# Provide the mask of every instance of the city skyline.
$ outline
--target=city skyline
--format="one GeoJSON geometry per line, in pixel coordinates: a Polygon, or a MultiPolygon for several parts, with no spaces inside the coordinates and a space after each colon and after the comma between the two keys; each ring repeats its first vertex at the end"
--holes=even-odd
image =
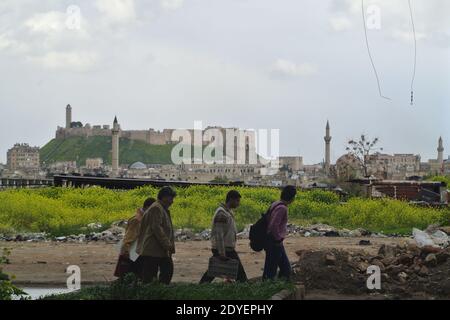
{"type": "MultiPolygon", "coordinates": [[[[325,172],[329,174],[329,166],[335,163],[340,158],[349,152],[347,151],[338,156],[337,159],[332,161],[331,154],[331,142],[332,138],[331,134],[332,130],[328,119],[325,126],[324,147],[325,147],[322,161],[313,163],[305,163],[305,165],[310,165],[323,164],[325,172]]],[[[411,152],[407,153],[397,152],[385,152],[383,147],[379,150],[374,150],[373,153],[377,154],[400,155],[410,155],[419,156],[423,163],[429,160],[437,160],[439,163],[450,158],[450,156],[445,156],[444,139],[440,136],[437,142],[436,157],[432,157],[427,159],[423,158],[420,152],[411,152]]],[[[97,126],[99,130],[105,130],[108,132],[112,131],[113,141],[112,152],[114,155],[114,148],[118,153],[118,137],[117,133],[122,130],[122,129],[118,122],[117,116],[115,116],[112,125],[106,124],[97,124],[83,123],[84,126],[88,125],[90,131],[92,127],[97,126]]],[[[56,135],[56,139],[65,139],[66,134],[63,130],[70,129],[72,124],[81,121],[73,118],[72,107],[69,103],[65,109],[65,126],[57,126],[56,135]]],[[[300,154],[290,154],[288,155],[280,154],[280,157],[298,156],[304,158],[304,155],[300,154]]],[[[30,147],[41,147],[39,146],[33,146],[26,142],[18,142],[13,146],[23,144],[30,145],[30,147]]],[[[114,170],[117,171],[118,165],[117,157],[113,163],[114,170]]],[[[171,131],[171,129],[164,128],[161,132],[156,132],[157,135],[164,135],[163,133],[167,130],[171,131]]],[[[130,132],[144,132],[147,130],[137,130],[133,128],[130,132]]],[[[92,132],[88,134],[88,136],[97,134],[92,132]]],[[[192,131],[194,128],[185,128],[192,131]]],[[[164,143],[163,141],[159,141],[158,144],[164,143]]],[[[134,139],[136,138],[128,137],[128,139],[134,139]]],[[[102,136],[106,133],[100,133],[102,136]]],[[[155,128],[151,128],[148,130],[152,130],[155,128]]],[[[66,136],[70,137],[71,135],[66,136]]]]}
{"type": "Polygon", "coordinates": [[[0,5],[0,66],[7,77],[0,89],[0,162],[6,163],[6,150],[18,141],[42,146],[53,137],[56,125],[64,125],[62,107],[69,103],[77,108],[76,120],[93,124],[110,124],[113,115],[117,115],[124,129],[190,128],[195,120],[201,120],[205,125],[261,129],[280,129],[280,155],[302,155],[306,163],[318,163],[324,160],[324,125],[328,119],[332,127],[331,162],[345,153],[346,141],[363,133],[379,139],[385,153],[420,153],[424,160],[436,158],[437,139],[442,136],[445,148],[449,149],[450,130],[445,121],[450,115],[450,99],[448,89],[450,82],[450,21],[446,18],[450,9],[450,3],[440,0],[414,3],[414,12],[417,32],[418,54],[414,106],[410,106],[410,82],[413,57],[413,46],[407,2],[369,1],[367,5],[379,5],[381,16],[381,29],[368,31],[372,49],[384,93],[393,100],[380,99],[366,50],[360,7],[351,1],[286,1],[281,4],[266,0],[228,1],[207,1],[197,0],[148,2],[136,0],[56,1],[4,0],[0,5]],[[79,7],[81,17],[79,28],[67,28],[68,9],[71,5],[79,7]]]}

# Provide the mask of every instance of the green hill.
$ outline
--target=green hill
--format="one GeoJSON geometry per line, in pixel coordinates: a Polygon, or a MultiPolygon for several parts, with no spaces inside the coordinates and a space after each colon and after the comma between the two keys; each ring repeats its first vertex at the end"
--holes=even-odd
{"type": "MultiPolygon", "coordinates": [[[[77,165],[84,165],[87,158],[102,158],[105,163],[111,164],[111,153],[112,137],[95,136],[93,137],[72,137],[65,139],[53,139],[40,149],[40,156],[41,162],[47,164],[62,161],[77,161],[77,165]]],[[[131,164],[138,161],[148,164],[171,164],[171,151],[174,145],[150,145],[144,142],[120,138],[120,146],[119,155],[121,164],[131,164]]]]}

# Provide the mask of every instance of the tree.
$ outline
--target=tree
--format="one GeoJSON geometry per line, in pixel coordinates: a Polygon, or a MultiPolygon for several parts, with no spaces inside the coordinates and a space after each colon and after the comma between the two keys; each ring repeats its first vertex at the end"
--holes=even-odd
{"type": "Polygon", "coordinates": [[[369,166],[371,155],[376,151],[382,151],[383,149],[376,146],[380,139],[376,138],[371,140],[363,134],[358,141],[352,139],[348,141],[348,145],[346,149],[350,155],[352,155],[361,167],[363,171],[365,177],[369,177],[369,166]]]}
{"type": "Polygon", "coordinates": [[[216,176],[213,180],[209,181],[212,183],[228,183],[229,181],[225,176],[221,177],[220,176],[216,176]]]}

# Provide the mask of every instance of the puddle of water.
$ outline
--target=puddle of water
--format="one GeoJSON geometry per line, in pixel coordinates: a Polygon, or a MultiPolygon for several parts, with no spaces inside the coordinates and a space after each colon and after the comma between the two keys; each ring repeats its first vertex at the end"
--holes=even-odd
{"type": "MultiPolygon", "coordinates": [[[[59,294],[68,293],[72,291],[66,288],[38,288],[35,287],[31,288],[21,288],[22,290],[28,294],[28,296],[23,296],[25,297],[34,300],[36,300],[44,296],[55,294],[59,294]]],[[[16,299],[20,299],[18,296],[16,299]]]]}

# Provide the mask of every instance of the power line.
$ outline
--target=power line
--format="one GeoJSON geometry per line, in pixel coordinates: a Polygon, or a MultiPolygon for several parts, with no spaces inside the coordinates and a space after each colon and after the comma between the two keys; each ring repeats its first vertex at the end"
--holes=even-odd
{"type": "Polygon", "coordinates": [[[410,86],[411,92],[411,105],[415,104],[414,103],[414,85],[416,73],[417,55],[417,43],[415,27],[414,18],[412,9],[411,0],[408,0],[408,4],[410,13],[412,27],[414,40],[414,61],[413,72],[411,82],[411,88],[410,86]]]}
{"type": "Polygon", "coordinates": [[[365,15],[365,11],[364,0],[361,0],[362,11],[362,15],[364,27],[365,38],[368,54],[376,79],[379,93],[380,97],[388,100],[392,100],[390,98],[383,95],[382,92],[381,87],[380,80],[375,64],[372,56],[368,38],[366,20],[365,15]]]}

